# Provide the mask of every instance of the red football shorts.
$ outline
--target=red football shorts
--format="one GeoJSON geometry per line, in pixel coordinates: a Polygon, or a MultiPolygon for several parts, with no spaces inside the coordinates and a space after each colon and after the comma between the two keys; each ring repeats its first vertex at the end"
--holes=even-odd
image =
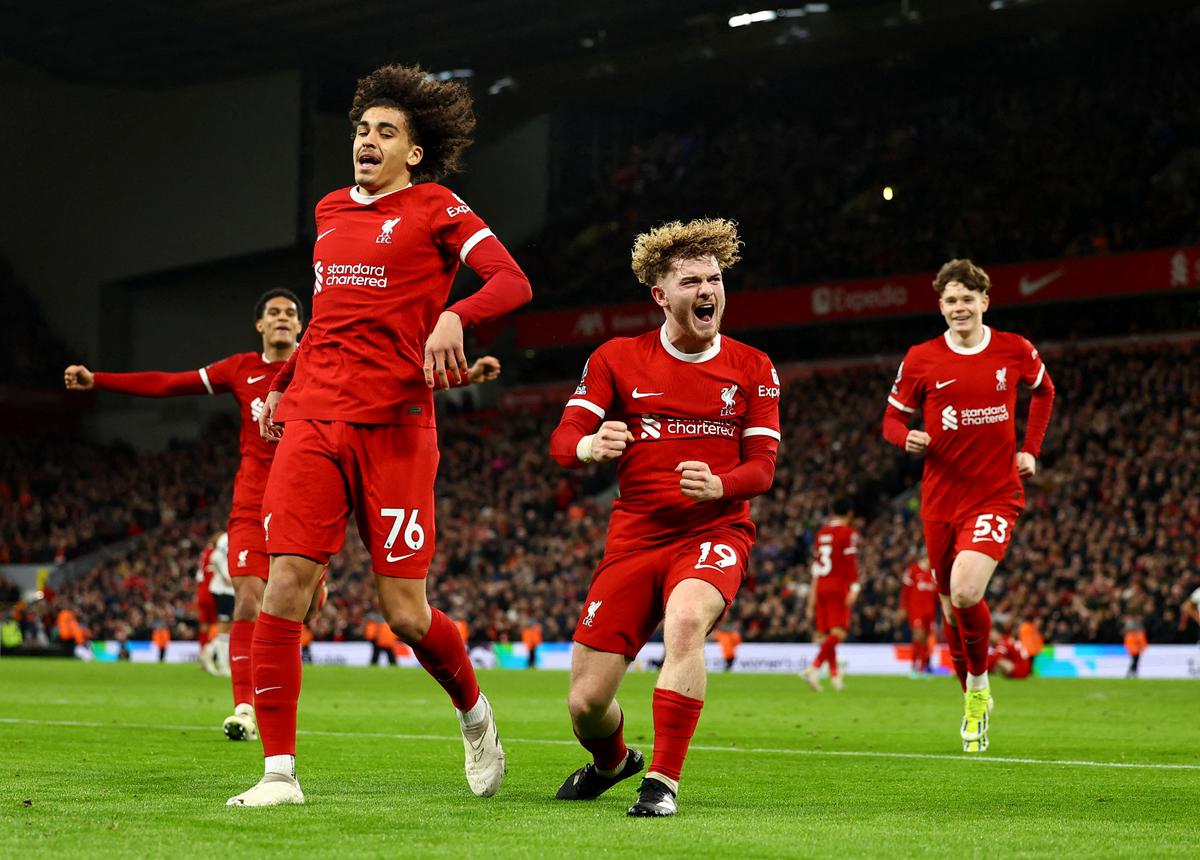
{"type": "Polygon", "coordinates": [[[289,420],[273,462],[264,497],[262,514],[266,548],[270,555],[299,555],[324,564],[343,546],[348,517],[353,513],[376,574],[401,578],[424,579],[435,550],[434,485],[439,458],[436,429],[402,425],[373,425],[323,421],[289,420]]]}
{"type": "Polygon", "coordinates": [[[752,542],[744,532],[729,528],[716,528],[641,549],[605,555],[594,575],[573,637],[575,642],[600,651],[623,654],[627,659],[633,660],[662,621],[666,603],[675,586],[687,579],[700,579],[713,585],[721,594],[728,609],[745,577],[752,542]]]}
{"type": "Polygon", "coordinates": [[[985,554],[998,562],[1002,560],[1010,543],[1021,509],[1008,502],[980,507],[952,522],[923,520],[924,534],[931,567],[938,584],[939,593],[947,596],[950,592],[950,575],[955,557],[961,552],[969,550],[985,554]]]}
{"type": "Polygon", "coordinates": [[[197,617],[200,624],[206,626],[216,623],[218,619],[215,598],[205,585],[198,590],[197,597],[197,617]]]}
{"type": "Polygon", "coordinates": [[[247,517],[231,517],[227,525],[229,550],[228,567],[231,576],[254,576],[266,582],[269,571],[269,560],[266,549],[261,520],[247,517]]]}
{"type": "Polygon", "coordinates": [[[846,595],[832,595],[828,597],[823,597],[818,593],[814,609],[814,626],[819,633],[827,634],[836,627],[848,631],[850,620],[850,608],[846,604],[846,595]]]}

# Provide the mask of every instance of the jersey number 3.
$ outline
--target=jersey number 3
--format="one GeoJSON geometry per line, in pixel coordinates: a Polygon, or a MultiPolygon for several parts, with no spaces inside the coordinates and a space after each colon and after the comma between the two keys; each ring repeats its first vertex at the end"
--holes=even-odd
{"type": "Polygon", "coordinates": [[[832,555],[833,545],[826,543],[819,545],[816,549],[817,557],[813,562],[811,567],[813,577],[819,577],[827,575],[832,572],[832,555]]]}

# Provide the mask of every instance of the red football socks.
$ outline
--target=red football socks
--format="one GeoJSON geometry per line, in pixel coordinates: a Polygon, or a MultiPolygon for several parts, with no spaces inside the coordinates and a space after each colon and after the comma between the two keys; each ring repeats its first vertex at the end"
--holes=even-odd
{"type": "Polygon", "coordinates": [[[606,737],[586,738],[575,735],[582,746],[592,754],[596,769],[603,771],[612,771],[619,767],[625,760],[627,753],[627,747],[624,741],[623,732],[624,719],[622,713],[616,730],[606,737]]]}
{"type": "Polygon", "coordinates": [[[671,690],[656,688],[653,695],[654,743],[652,762],[649,771],[657,773],[676,781],[680,779],[681,770],[703,706],[703,700],[692,698],[671,690]]]}
{"type": "Polygon", "coordinates": [[[823,640],[816,657],[812,664],[813,668],[817,668],[826,663],[828,664],[830,676],[833,677],[838,674],[836,647],[840,640],[835,634],[829,634],[823,640]]]}
{"type": "Polygon", "coordinates": [[[480,692],[475,673],[459,630],[443,611],[432,609],[432,619],[429,629],[421,641],[412,646],[414,654],[422,666],[448,693],[456,709],[466,712],[478,702],[480,692]]]}
{"type": "Polygon", "coordinates": [[[296,743],[296,716],[301,683],[301,651],[300,647],[302,623],[261,612],[254,626],[252,656],[255,712],[265,756],[284,755],[295,755],[296,743]]]}
{"type": "Polygon", "coordinates": [[[966,669],[969,674],[982,675],[986,673],[991,627],[991,614],[985,600],[981,600],[974,605],[966,608],[955,607],[954,610],[959,623],[959,632],[962,637],[965,654],[966,669]]]}
{"type": "Polygon", "coordinates": [[[252,650],[255,627],[255,621],[232,621],[229,639],[229,655],[234,705],[254,703],[252,665],[253,667],[252,650]]]}
{"type": "Polygon", "coordinates": [[[967,661],[959,626],[951,623],[947,620],[943,627],[943,631],[955,671],[964,693],[966,689],[967,661]]]}
{"type": "Polygon", "coordinates": [[[919,672],[924,671],[927,665],[926,643],[921,641],[914,641],[912,644],[912,669],[919,672]]]}

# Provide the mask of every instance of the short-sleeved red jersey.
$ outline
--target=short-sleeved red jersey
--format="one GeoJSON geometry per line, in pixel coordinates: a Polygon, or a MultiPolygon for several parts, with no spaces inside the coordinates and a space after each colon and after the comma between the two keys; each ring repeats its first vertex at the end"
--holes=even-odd
{"type": "Polygon", "coordinates": [[[234,484],[233,501],[230,518],[248,517],[258,521],[261,516],[262,500],[276,445],[263,439],[260,434],[258,423],[271,382],[284,363],[268,362],[263,354],[247,352],[234,355],[200,369],[199,374],[205,389],[211,394],[227,392],[233,395],[238,404],[241,419],[240,440],[241,458],[234,484]]]}
{"type": "Polygon", "coordinates": [[[1016,466],[1015,412],[1019,382],[1034,388],[1042,385],[1046,369],[1036,349],[1024,337],[983,327],[983,340],[972,349],[954,345],[949,332],[909,349],[898,372],[887,403],[907,414],[923,410],[925,430],[932,438],[926,453],[922,484],[922,516],[928,520],[953,521],[980,504],[1002,499],[1023,509],[1025,496],[1016,466]]]}
{"type": "Polygon", "coordinates": [[[855,529],[844,520],[835,519],[820,528],[816,534],[813,545],[811,569],[817,589],[817,600],[844,600],[853,584],[858,580],[857,557],[859,537],[855,529]]]}
{"type": "Polygon", "coordinates": [[[604,420],[624,421],[635,439],[617,461],[620,496],[614,503],[607,544],[608,552],[618,552],[654,544],[711,527],[732,526],[744,530],[752,541],[755,535],[747,500],[728,498],[698,503],[681,495],[677,465],[688,460],[706,462],[714,475],[731,471],[742,462],[742,440],[760,435],[780,440],[779,378],[767,355],[756,349],[720,334],[708,350],[694,354],[682,353],[669,342],[664,327],[634,338],[616,338],[600,346],[587,361],[581,381],[566,405],[565,414],[581,408],[604,420]]]}
{"type": "Polygon", "coordinates": [[[910,620],[919,618],[930,619],[936,618],[939,608],[938,586],[932,571],[915,562],[908,566],[902,580],[901,607],[908,615],[910,620]]]}
{"type": "Polygon", "coordinates": [[[306,419],[378,424],[434,425],[432,394],[423,381],[424,345],[446,303],[457,268],[480,241],[494,234],[460,197],[437,183],[425,183],[370,197],[353,187],[331,192],[316,206],[316,239],[313,252],[314,288],[313,315],[296,359],[294,375],[277,411],[277,420],[306,419]]]}

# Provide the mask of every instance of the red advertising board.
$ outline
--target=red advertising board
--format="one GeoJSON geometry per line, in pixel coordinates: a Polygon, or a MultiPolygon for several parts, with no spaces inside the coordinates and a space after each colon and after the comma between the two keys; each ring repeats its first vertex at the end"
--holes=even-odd
{"type": "MultiPolygon", "coordinates": [[[[1200,288],[1200,248],[1190,247],[1087,258],[990,266],[992,307],[1056,302],[1200,288]]],[[[731,331],[795,326],[936,312],[936,299],[931,288],[932,273],[732,293],[722,327],[731,331]]],[[[647,296],[645,302],[520,314],[515,319],[517,345],[525,349],[598,343],[613,337],[637,335],[662,324],[662,312],[647,296]]]]}

